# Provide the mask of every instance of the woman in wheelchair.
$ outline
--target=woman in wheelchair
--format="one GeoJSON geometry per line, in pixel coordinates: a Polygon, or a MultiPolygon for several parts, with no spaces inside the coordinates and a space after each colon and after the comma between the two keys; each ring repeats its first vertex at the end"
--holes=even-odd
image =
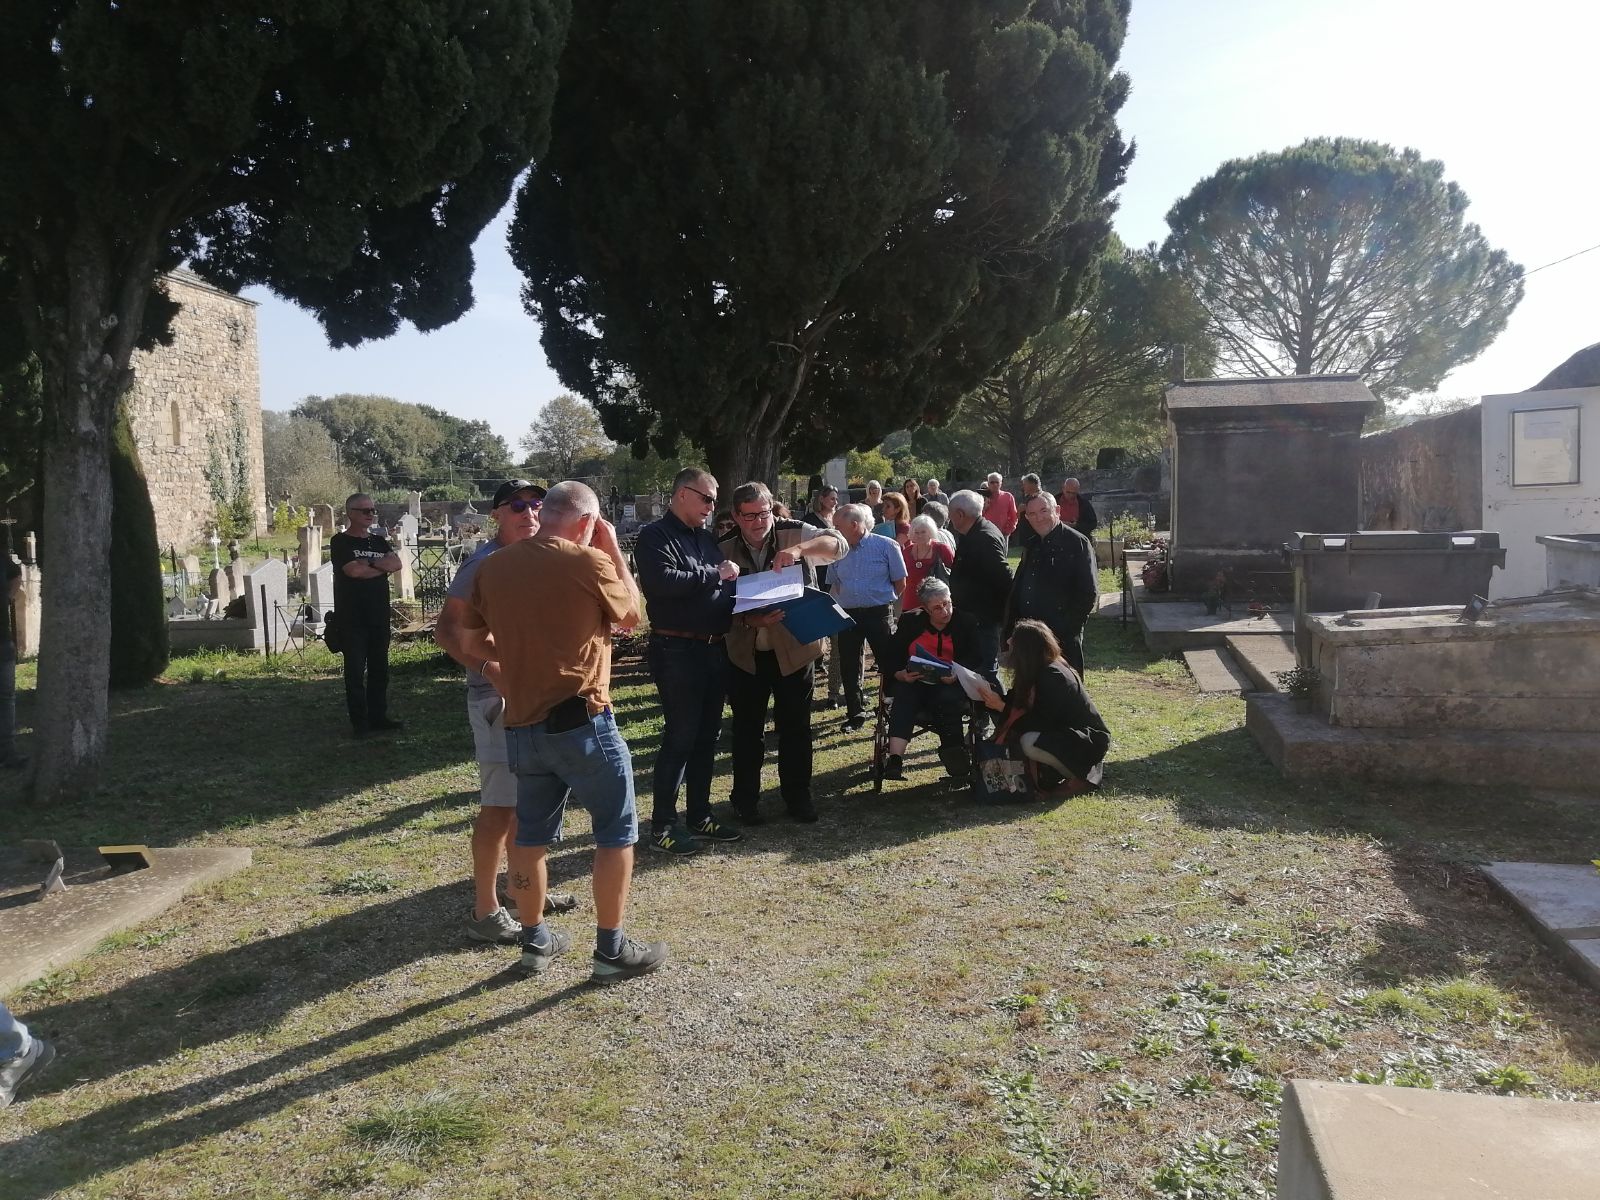
{"type": "Polygon", "coordinates": [[[982,670],[976,624],[970,616],[955,612],[948,586],[942,580],[927,578],[916,591],[922,609],[904,615],[895,633],[893,652],[885,666],[889,704],[887,755],[883,774],[886,779],[904,780],[903,757],[918,725],[931,727],[940,737],[939,757],[951,779],[964,783],[969,779],[970,759],[964,742],[962,722],[970,704],[954,673],[916,667],[913,658],[944,664],[956,662],[974,671],[982,670]]]}
{"type": "Polygon", "coordinates": [[[1018,620],[1003,650],[1013,672],[1013,686],[1005,696],[986,681],[980,685],[986,707],[1003,713],[994,740],[1003,744],[1013,741],[1032,766],[1039,791],[1060,795],[1098,788],[1102,773],[1102,763],[1110,744],[1109,730],[1076,673],[1063,657],[1059,642],[1049,628],[1039,620],[1018,620]]]}

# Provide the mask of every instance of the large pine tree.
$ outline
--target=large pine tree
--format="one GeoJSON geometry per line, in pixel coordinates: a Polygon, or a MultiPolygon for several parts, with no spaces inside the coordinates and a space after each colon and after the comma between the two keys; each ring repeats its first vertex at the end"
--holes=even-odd
{"type": "Polygon", "coordinates": [[[36,796],[44,800],[91,790],[106,745],[111,439],[134,347],[168,316],[151,292],[162,272],[182,262],[225,288],[261,283],[316,312],[335,345],[388,335],[404,320],[426,329],[448,323],[471,306],[471,242],[507,200],[515,178],[543,145],[570,0],[345,0],[194,4],[51,0],[0,7],[0,286],[0,325],[17,321],[43,367],[43,479],[61,501],[46,504],[43,540],[47,560],[39,683],[36,796]]]}
{"type": "Polygon", "coordinates": [[[522,187],[510,241],[552,365],[567,387],[595,403],[613,439],[667,448],[683,435],[703,447],[724,484],[774,476],[786,446],[807,455],[828,454],[944,412],[1037,329],[1071,306],[1109,232],[1110,199],[1129,160],[1114,123],[1127,83],[1112,71],[1126,26],[1127,0],[1017,2],[860,0],[595,0],[578,7],[564,56],[550,148],[522,187]]]}

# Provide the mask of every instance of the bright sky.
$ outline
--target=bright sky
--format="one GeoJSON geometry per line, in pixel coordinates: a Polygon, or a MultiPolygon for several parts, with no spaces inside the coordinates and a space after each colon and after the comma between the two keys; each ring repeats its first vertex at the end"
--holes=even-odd
{"type": "MultiPolygon", "coordinates": [[[[1256,0],[1134,0],[1132,25],[1121,63],[1134,85],[1121,125],[1139,148],[1120,198],[1117,231],[1130,245],[1162,240],[1168,207],[1225,160],[1289,146],[1316,135],[1356,136],[1412,147],[1438,160],[1473,201],[1469,213],[1490,241],[1529,271],[1600,243],[1600,157],[1591,152],[1597,135],[1593,53],[1600,40],[1600,3],[1584,0],[1256,0]]],[[[540,406],[562,389],[544,359],[536,327],[519,304],[520,279],[506,252],[504,219],[488,228],[477,246],[476,308],[460,321],[428,336],[411,331],[353,350],[332,351],[312,317],[258,288],[263,403],[274,409],[290,409],[305,394],[380,393],[488,422],[514,449],[540,406]]],[[[1460,396],[1525,390],[1577,349],[1600,340],[1600,255],[1600,249],[1529,277],[1526,296],[1496,344],[1444,380],[1441,395],[1460,396]]]]}

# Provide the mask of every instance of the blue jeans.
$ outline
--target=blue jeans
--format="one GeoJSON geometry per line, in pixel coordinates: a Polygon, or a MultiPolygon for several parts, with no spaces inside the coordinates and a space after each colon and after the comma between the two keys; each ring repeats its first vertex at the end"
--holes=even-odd
{"type": "Polygon", "coordinates": [[[678,789],[684,785],[687,820],[692,826],[711,816],[710,795],[716,749],[727,687],[728,664],[724,644],[652,633],[648,647],[649,664],[663,710],[664,728],[654,770],[652,828],[657,833],[670,827],[676,820],[678,789]]]}
{"type": "Polygon", "coordinates": [[[560,840],[568,791],[591,815],[596,846],[604,849],[632,846],[638,839],[630,752],[609,709],[575,728],[561,732],[547,732],[544,722],[505,729],[508,764],[517,784],[517,846],[548,846],[560,840]]]}

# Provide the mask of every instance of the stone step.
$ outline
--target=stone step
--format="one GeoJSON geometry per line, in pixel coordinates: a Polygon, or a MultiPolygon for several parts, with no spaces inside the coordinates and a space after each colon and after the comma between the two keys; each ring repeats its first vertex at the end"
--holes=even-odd
{"type": "Polygon", "coordinates": [[[1510,862],[1493,862],[1483,868],[1486,875],[1529,920],[1542,938],[1563,954],[1591,984],[1600,989],[1600,874],[1589,864],[1510,862]]]}
{"type": "Polygon", "coordinates": [[[1282,1200],[1463,1200],[1467,1197],[1501,1197],[1507,1200],[1572,1200],[1596,1195],[1594,1164],[1600,1152],[1600,1127],[1591,1104],[1296,1079],[1290,1083],[1282,1107],[1276,1195],[1282,1200]]]}
{"type": "Polygon", "coordinates": [[[1183,651],[1183,658],[1202,694],[1214,694],[1238,695],[1253,690],[1253,683],[1239,668],[1226,649],[1207,647],[1183,651]]]}
{"type": "Polygon", "coordinates": [[[1297,662],[1292,634],[1274,632],[1268,633],[1233,634],[1226,638],[1225,645],[1240,667],[1253,683],[1254,691],[1281,691],[1275,673],[1295,667],[1297,662]]]}

